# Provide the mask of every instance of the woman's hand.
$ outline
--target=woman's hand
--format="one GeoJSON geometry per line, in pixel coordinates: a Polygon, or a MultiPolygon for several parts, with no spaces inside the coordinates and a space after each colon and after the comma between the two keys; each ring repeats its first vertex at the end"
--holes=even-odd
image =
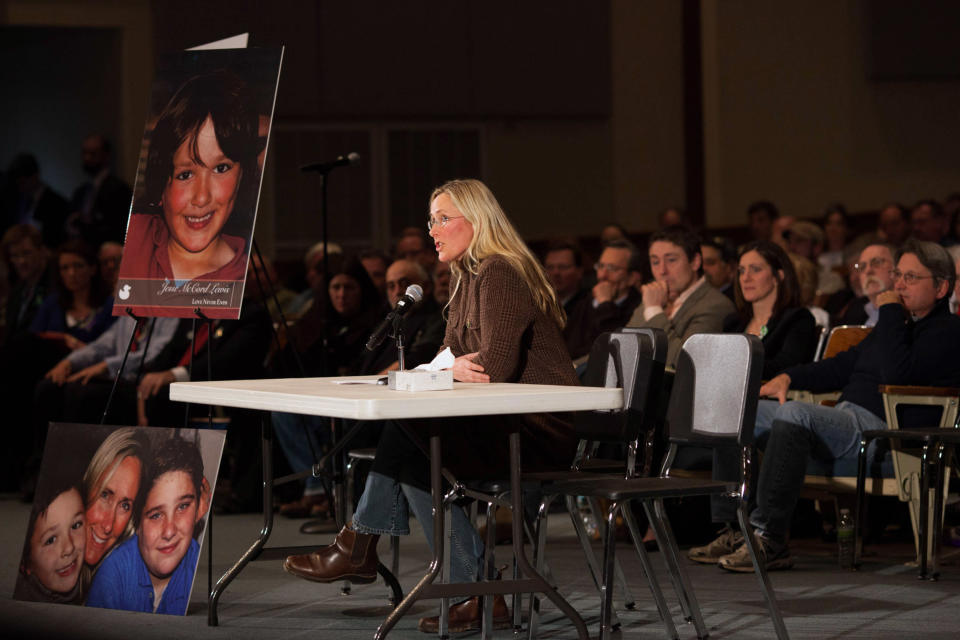
{"type": "Polygon", "coordinates": [[[72,366],[69,360],[64,359],[44,375],[45,379],[49,379],[57,385],[62,386],[67,380],[72,370],[72,366]]]}
{"type": "Polygon", "coordinates": [[[108,372],[107,362],[103,361],[101,362],[87,367],[68,377],[66,382],[79,382],[84,385],[88,383],[90,379],[104,375],[108,372]]]}
{"type": "Polygon", "coordinates": [[[473,352],[456,358],[452,369],[454,379],[461,382],[484,383],[489,383],[490,379],[489,375],[485,374],[483,366],[473,361],[478,356],[478,352],[473,352]]]}

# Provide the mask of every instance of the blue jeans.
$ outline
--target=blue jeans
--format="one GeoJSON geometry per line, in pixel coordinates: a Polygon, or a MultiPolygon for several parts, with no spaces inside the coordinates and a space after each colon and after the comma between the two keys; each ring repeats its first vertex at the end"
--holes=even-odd
{"type": "MultiPolygon", "coordinates": [[[[324,445],[330,442],[330,419],[320,417],[277,412],[271,412],[271,420],[276,439],[284,453],[292,470],[298,472],[310,469],[315,462],[311,453],[310,440],[313,444],[313,450],[320,456],[324,445]],[[301,427],[301,422],[306,428],[301,427]]],[[[306,478],[306,488],[304,495],[320,494],[324,489],[321,479],[311,475],[306,478]]]]}
{"type": "MultiPolygon", "coordinates": [[[[784,541],[789,531],[791,517],[802,489],[808,458],[826,461],[858,456],[861,434],[865,430],[887,428],[885,422],[870,411],[851,402],[842,402],[833,407],[790,401],[781,406],[776,400],[759,400],[754,435],[756,447],[765,451],[757,478],[755,495],[756,505],[750,516],[751,524],[766,536],[778,541],[784,541]]],[[[738,452],[730,449],[721,451],[715,458],[714,475],[720,480],[739,481],[738,452]]],[[[715,521],[735,521],[736,501],[714,500],[713,516],[715,521]]]]}
{"type": "MultiPolygon", "coordinates": [[[[433,551],[433,529],[432,498],[431,493],[373,471],[368,474],[366,484],[352,521],[352,528],[359,533],[382,535],[409,535],[409,514],[411,510],[421,524],[429,545],[433,551]]],[[[452,510],[452,531],[450,575],[450,582],[473,582],[477,580],[484,549],[482,541],[462,509],[454,506],[452,510]]]]}

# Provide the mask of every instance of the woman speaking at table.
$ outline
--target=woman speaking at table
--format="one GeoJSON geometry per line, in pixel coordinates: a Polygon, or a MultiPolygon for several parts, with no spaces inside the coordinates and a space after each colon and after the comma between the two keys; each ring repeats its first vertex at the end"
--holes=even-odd
{"type": "MultiPolygon", "coordinates": [[[[565,316],[540,264],[525,245],[488,188],[477,180],[454,180],[436,189],[431,196],[428,227],[440,260],[450,264],[456,282],[448,304],[448,321],[444,343],[456,357],[453,367],[454,380],[469,383],[507,382],[539,384],[578,385],[561,332],[565,316]]],[[[291,556],[284,561],[285,571],[318,583],[338,581],[371,582],[376,579],[378,535],[408,535],[408,516],[411,509],[432,545],[432,501],[429,489],[429,461],[398,425],[388,425],[379,442],[376,458],[352,522],[342,529],[333,544],[310,554],[291,556]]],[[[524,469],[565,468],[572,458],[576,444],[570,422],[556,415],[530,414],[519,416],[458,417],[411,421],[411,425],[423,438],[435,433],[443,435],[443,463],[459,480],[508,477],[508,432],[520,431],[524,469]]],[[[453,509],[451,582],[471,582],[477,579],[484,545],[461,509],[453,509]]],[[[478,597],[451,606],[449,624],[450,632],[478,628],[481,614],[478,597]]],[[[494,601],[494,619],[498,629],[510,626],[509,614],[502,596],[494,601]]],[[[420,631],[436,632],[437,617],[420,619],[420,631]]]]}

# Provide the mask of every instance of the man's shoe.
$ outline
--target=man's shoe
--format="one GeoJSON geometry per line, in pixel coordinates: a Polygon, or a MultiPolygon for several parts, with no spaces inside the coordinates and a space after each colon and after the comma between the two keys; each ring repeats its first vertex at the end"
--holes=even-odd
{"type": "MultiPolygon", "coordinates": [[[[786,544],[778,544],[761,535],[756,535],[758,546],[759,561],[764,563],[767,571],[786,569],[792,568],[794,563],[786,544]]],[[[745,541],[734,552],[723,556],[718,561],[718,566],[728,571],[745,573],[754,572],[754,566],[745,541]]]]}
{"type": "MultiPolygon", "coordinates": [[[[462,632],[480,629],[482,624],[482,610],[479,595],[449,607],[448,632],[462,632]]],[[[493,629],[506,629],[511,628],[512,624],[511,616],[503,595],[494,595],[493,600],[493,629]]],[[[420,618],[418,625],[419,631],[427,633],[439,633],[439,616],[420,618]]]]}
{"type": "Polygon", "coordinates": [[[728,526],[723,528],[718,537],[707,545],[703,546],[692,547],[687,554],[689,559],[699,563],[711,564],[715,564],[724,556],[732,553],[744,542],[743,533],[728,526]]]}
{"type": "Polygon", "coordinates": [[[376,547],[379,536],[359,533],[345,526],[337,536],[333,544],[309,554],[287,556],[283,564],[284,570],[291,574],[311,581],[327,583],[345,580],[356,583],[370,583],[376,581],[378,560],[376,547]]]}
{"type": "Polygon", "coordinates": [[[313,494],[311,495],[304,495],[300,499],[279,505],[279,511],[280,515],[290,518],[316,518],[329,513],[329,503],[325,494],[313,494]]]}

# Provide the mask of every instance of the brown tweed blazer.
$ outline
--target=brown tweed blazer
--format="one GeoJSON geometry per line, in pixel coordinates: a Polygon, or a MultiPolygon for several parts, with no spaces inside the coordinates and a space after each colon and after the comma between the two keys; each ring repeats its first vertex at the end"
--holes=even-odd
{"type": "MultiPolygon", "coordinates": [[[[476,275],[464,273],[457,293],[450,305],[444,346],[450,347],[455,357],[478,351],[478,361],[492,381],[538,384],[580,385],[559,328],[551,318],[537,308],[528,286],[519,273],[500,255],[483,259],[476,275]]],[[[507,417],[490,416],[476,419],[462,419],[464,429],[458,431],[457,437],[444,439],[444,464],[464,476],[486,477],[506,470],[508,444],[505,435],[511,422],[507,417]],[[460,456],[455,464],[447,464],[451,455],[460,456]]],[[[563,468],[570,464],[576,446],[569,415],[541,414],[525,414],[519,419],[524,469],[563,468]]]]}

